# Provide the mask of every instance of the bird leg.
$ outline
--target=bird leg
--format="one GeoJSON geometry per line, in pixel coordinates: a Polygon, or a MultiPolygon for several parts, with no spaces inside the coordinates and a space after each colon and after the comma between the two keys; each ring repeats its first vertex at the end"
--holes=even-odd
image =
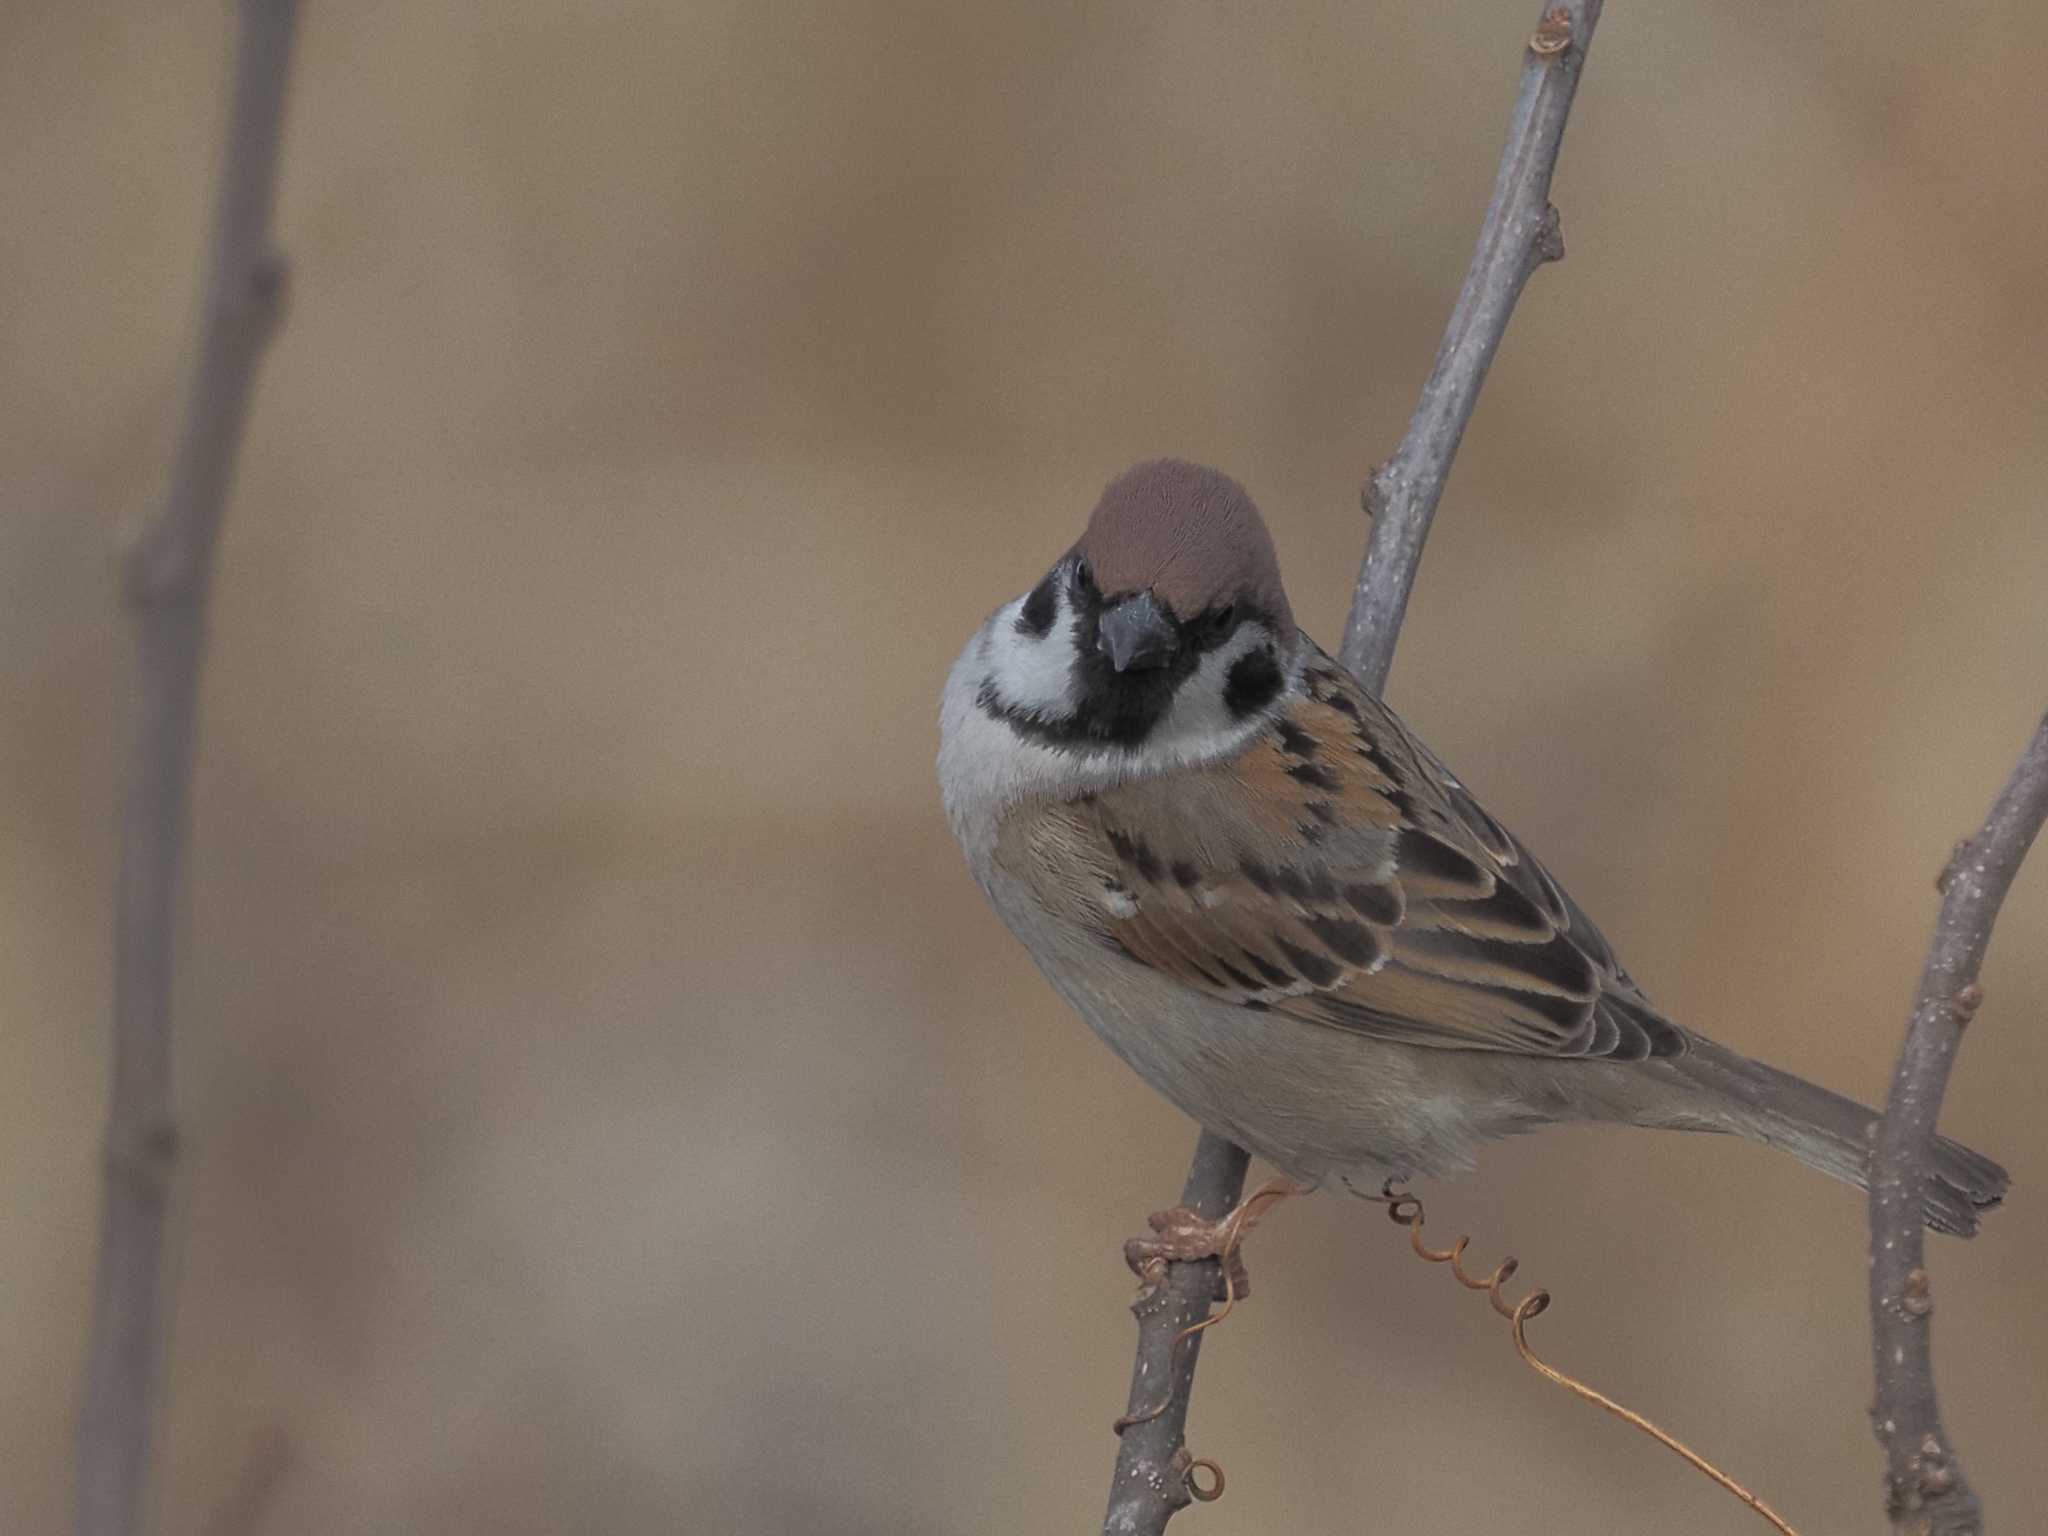
{"type": "Polygon", "coordinates": [[[1242,1240],[1269,1208],[1286,1198],[1310,1193],[1315,1187],[1278,1175],[1244,1198],[1234,1209],[1212,1222],[1187,1205],[1154,1212],[1146,1220],[1155,1236],[1131,1238],[1124,1245],[1126,1263],[1141,1280],[1141,1296],[1154,1296],[1165,1283],[1169,1263],[1216,1258],[1222,1262],[1216,1301],[1247,1297],[1251,1286],[1241,1250],[1242,1240]]]}

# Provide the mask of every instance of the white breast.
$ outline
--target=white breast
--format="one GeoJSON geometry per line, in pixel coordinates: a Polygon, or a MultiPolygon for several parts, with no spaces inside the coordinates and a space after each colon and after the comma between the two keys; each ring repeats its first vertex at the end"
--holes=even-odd
{"type": "MultiPolygon", "coordinates": [[[[978,865],[993,847],[995,828],[1006,809],[1028,798],[1070,798],[1142,777],[1203,764],[1242,750],[1265,724],[1261,719],[1234,720],[1224,701],[1230,667],[1246,653],[1271,639],[1261,625],[1247,624],[1204,659],[1175,695],[1173,705],[1140,747],[1081,751],[1057,749],[1024,737],[1005,722],[991,717],[978,703],[985,686],[992,685],[1005,703],[1051,720],[1072,717],[1072,613],[1062,591],[1055,621],[1043,638],[1021,632],[1017,625],[1021,596],[991,615],[953,664],[941,697],[938,775],[950,823],[971,862],[978,865]]],[[[1289,689],[1297,680],[1299,661],[1290,662],[1289,689]]]]}

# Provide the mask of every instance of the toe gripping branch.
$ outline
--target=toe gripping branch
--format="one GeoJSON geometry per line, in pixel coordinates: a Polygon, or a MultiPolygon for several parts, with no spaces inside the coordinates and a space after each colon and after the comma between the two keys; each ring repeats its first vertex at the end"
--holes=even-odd
{"type": "MultiPolygon", "coordinates": [[[[1127,1242],[1125,1260],[1142,1281],[1141,1298],[1156,1294],[1166,1280],[1168,1262],[1215,1258],[1219,1265],[1220,1310],[1178,1331],[1170,1345],[1164,1397],[1145,1411],[1119,1417],[1112,1428],[1120,1436],[1130,1428],[1159,1418],[1171,1405],[1183,1349],[1201,1333],[1226,1319],[1249,1290],[1249,1279],[1241,1253],[1243,1238],[1268,1209],[1287,1198],[1309,1192],[1310,1186],[1277,1176],[1245,1198],[1237,1207],[1215,1222],[1207,1222],[1185,1207],[1159,1212],[1147,1219],[1156,1237],[1127,1242]]],[[[1220,1498],[1226,1485],[1222,1467],[1210,1458],[1193,1458],[1183,1445],[1174,1463],[1191,1498],[1208,1503],[1220,1498]]]]}
{"type": "Polygon", "coordinates": [[[1521,1359],[1539,1374],[1645,1433],[1742,1502],[1784,1536],[1799,1536],[1795,1529],[1765,1501],[1644,1416],[1540,1359],[1526,1340],[1526,1323],[1550,1307],[1550,1293],[1538,1288],[1511,1305],[1503,1296],[1502,1287],[1518,1270],[1519,1260],[1507,1256],[1485,1277],[1474,1277],[1461,1262],[1471,1239],[1461,1234],[1447,1250],[1432,1249],[1423,1243],[1424,1208],[1420,1198],[1387,1185],[1379,1193],[1393,1222],[1406,1227],[1415,1255],[1432,1264],[1448,1264],[1455,1279],[1466,1288],[1485,1292],[1493,1309],[1510,1323],[1513,1342],[1521,1359]]]}

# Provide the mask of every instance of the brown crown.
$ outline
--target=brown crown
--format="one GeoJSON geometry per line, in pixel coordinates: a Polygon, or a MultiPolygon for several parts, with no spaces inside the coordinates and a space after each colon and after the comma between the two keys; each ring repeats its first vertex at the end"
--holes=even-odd
{"type": "Polygon", "coordinates": [[[1273,544],[1258,510],[1240,483],[1213,469],[1172,458],[1139,463],[1108,484],[1076,548],[1089,562],[1100,591],[1112,598],[1148,589],[1184,621],[1225,603],[1250,603],[1270,615],[1283,639],[1292,633],[1292,620],[1273,544]]]}

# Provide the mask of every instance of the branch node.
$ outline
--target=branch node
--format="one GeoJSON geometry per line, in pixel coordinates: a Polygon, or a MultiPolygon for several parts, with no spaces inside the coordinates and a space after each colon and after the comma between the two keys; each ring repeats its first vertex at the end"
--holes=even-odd
{"type": "Polygon", "coordinates": [[[1566,247],[1562,233],[1560,212],[1554,204],[1546,204],[1544,213],[1534,239],[1532,267],[1563,260],[1566,254],[1566,247]]]}
{"type": "Polygon", "coordinates": [[[1361,507],[1369,521],[1376,521],[1383,516],[1391,503],[1394,491],[1394,460],[1388,459],[1374,466],[1361,489],[1361,507]]]}
{"type": "Polygon", "coordinates": [[[1908,1273],[1902,1291],[1901,1308],[1908,1317],[1923,1318],[1931,1314],[1933,1307],[1929,1277],[1925,1269],[1915,1268],[1908,1273]]]}
{"type": "Polygon", "coordinates": [[[102,1169],[108,1181],[126,1184],[152,1199],[160,1201],[180,1158],[181,1139],[174,1121],[158,1119],[142,1125],[109,1131],[102,1151],[102,1169]]]}
{"type": "Polygon", "coordinates": [[[266,248],[250,262],[243,274],[235,298],[241,320],[252,328],[257,348],[265,346],[282,324],[289,292],[290,263],[282,249],[273,245],[266,248]]]}
{"type": "Polygon", "coordinates": [[[151,607],[189,584],[194,570],[185,541],[179,537],[173,519],[161,512],[146,521],[131,525],[123,534],[117,561],[117,580],[121,601],[129,610],[140,611],[151,607]]]}
{"type": "Polygon", "coordinates": [[[1938,875],[1935,884],[1936,893],[1945,895],[1973,848],[1973,840],[1966,837],[1957,841],[1954,845],[1949,858],[1938,875]]]}
{"type": "Polygon", "coordinates": [[[1571,15],[1564,6],[1553,6],[1545,11],[1527,43],[1529,52],[1547,60],[1564,54],[1570,46],[1573,36],[1571,15]]]}
{"type": "Polygon", "coordinates": [[[1914,1491],[1921,1501],[1936,1498],[1955,1488],[1957,1476],[1953,1460],[1935,1435],[1929,1434],[1923,1439],[1915,1460],[1916,1481],[1914,1491]]]}
{"type": "Polygon", "coordinates": [[[1985,995],[1983,987],[1978,982],[1970,982],[1959,990],[1950,1001],[1950,1014],[1959,1029],[1969,1024],[1984,1001],[1985,995]]]}

